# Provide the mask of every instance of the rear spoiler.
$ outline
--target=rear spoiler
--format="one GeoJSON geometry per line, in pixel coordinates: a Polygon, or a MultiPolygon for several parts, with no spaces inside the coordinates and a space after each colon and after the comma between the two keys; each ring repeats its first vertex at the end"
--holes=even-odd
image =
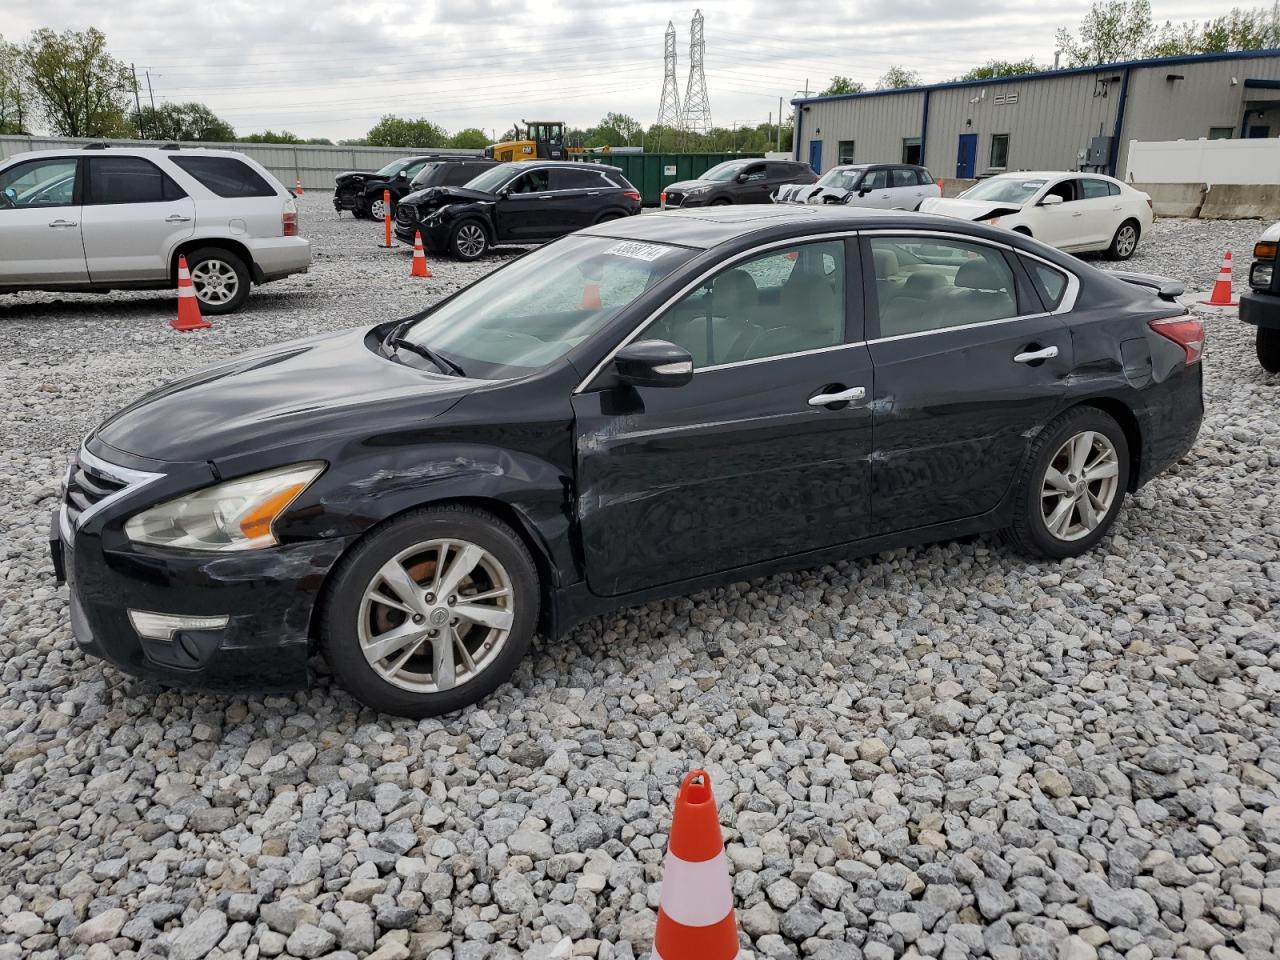
{"type": "Polygon", "coordinates": [[[1122,271],[1108,271],[1111,276],[1133,285],[1144,287],[1155,291],[1159,298],[1171,302],[1176,302],[1178,297],[1185,293],[1185,284],[1180,281],[1153,275],[1122,271]]]}

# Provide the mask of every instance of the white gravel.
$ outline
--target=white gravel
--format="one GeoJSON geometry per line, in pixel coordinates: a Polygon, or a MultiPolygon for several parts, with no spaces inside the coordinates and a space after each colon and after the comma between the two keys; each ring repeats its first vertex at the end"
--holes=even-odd
{"type": "MultiPolygon", "coordinates": [[[[1260,371],[1248,333],[1231,317],[1210,319],[1207,416],[1199,443],[1183,463],[1132,498],[1109,544],[1074,563],[1032,564],[984,540],[894,552],[620,612],[539,649],[483,708],[421,724],[376,716],[324,681],[297,697],[219,697],[167,691],[80,657],[69,636],[65,591],[54,587],[44,539],[60,472],[85,431],[127,400],[177,374],[262,343],[404,315],[496,265],[433,260],[434,280],[411,280],[408,249],[378,250],[379,227],[335,215],[317,193],[303,199],[304,229],[318,243],[314,271],[255,292],[246,311],[196,335],[170,332],[173,299],[162,294],[0,297],[0,960],[64,957],[486,959],[545,954],[567,935],[579,956],[644,957],[652,934],[670,801],[685,770],[707,765],[721,806],[744,942],[757,956],[890,960],[894,957],[1237,960],[1280,956],[1280,564],[1278,379],[1260,371]]],[[[1130,266],[1209,286],[1225,246],[1245,262],[1260,223],[1163,221],[1130,266]]]]}

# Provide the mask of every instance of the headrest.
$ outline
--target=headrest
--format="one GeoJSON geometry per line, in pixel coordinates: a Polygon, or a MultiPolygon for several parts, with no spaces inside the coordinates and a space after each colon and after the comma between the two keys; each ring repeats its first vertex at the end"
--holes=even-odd
{"type": "Polygon", "coordinates": [[[918,272],[910,275],[904,284],[903,291],[904,296],[926,299],[935,291],[945,286],[945,280],[941,275],[931,272],[918,272]]]}
{"type": "Polygon", "coordinates": [[[895,253],[891,250],[881,248],[877,248],[873,251],[875,270],[877,278],[882,279],[889,277],[897,273],[899,268],[898,261],[895,253]]]}
{"type": "Polygon", "coordinates": [[[960,267],[955,277],[954,284],[957,288],[963,288],[990,291],[1006,291],[1009,286],[1008,276],[1002,276],[987,260],[979,258],[967,262],[960,267]]]}
{"type": "Polygon", "coordinates": [[[728,271],[717,278],[714,282],[713,293],[717,308],[729,309],[758,306],[759,298],[757,286],[751,275],[741,268],[737,268],[728,271]]]}

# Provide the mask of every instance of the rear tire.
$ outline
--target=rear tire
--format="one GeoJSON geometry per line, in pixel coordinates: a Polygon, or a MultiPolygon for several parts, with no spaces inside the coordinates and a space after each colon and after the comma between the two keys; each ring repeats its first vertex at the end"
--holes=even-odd
{"type": "Polygon", "coordinates": [[[1031,556],[1054,559],[1079,556],[1092,548],[1106,535],[1120,511],[1129,480],[1130,452],[1124,431],[1112,417],[1093,407],[1076,407],[1055,418],[1038,434],[1019,473],[1012,525],[1002,532],[1004,539],[1020,551],[1031,556]]]}
{"type": "Polygon", "coordinates": [[[1256,338],[1256,347],[1258,359],[1263,369],[1270,373],[1280,373],[1280,329],[1258,327],[1256,338]]]}
{"type": "Polygon", "coordinates": [[[1108,260],[1119,261],[1128,260],[1135,252],[1140,236],[1140,226],[1135,220],[1127,219],[1119,226],[1105,254],[1108,260]]]}
{"type": "Polygon", "coordinates": [[[449,247],[455,257],[464,261],[474,261],[483,256],[489,248],[489,238],[483,226],[477,220],[464,220],[454,226],[450,235],[449,247]]]}
{"type": "Polygon", "coordinates": [[[249,295],[251,287],[251,275],[247,265],[239,256],[225,249],[212,247],[198,249],[185,256],[202,314],[219,315],[232,313],[240,308],[249,295]]]}
{"type": "Polygon", "coordinates": [[[509,678],[529,648],[536,630],[541,596],[536,567],[525,544],[513,529],[489,513],[465,505],[448,505],[416,510],[381,527],[356,545],[337,565],[326,587],[320,625],[321,650],[341,684],[362,703],[381,712],[416,719],[453,712],[484,699],[509,678]],[[447,580],[457,571],[457,582],[450,586],[447,580]]]}

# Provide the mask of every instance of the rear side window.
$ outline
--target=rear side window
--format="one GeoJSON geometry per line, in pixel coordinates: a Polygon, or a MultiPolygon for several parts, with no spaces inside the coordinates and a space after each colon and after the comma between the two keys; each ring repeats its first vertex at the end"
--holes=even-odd
{"type": "Polygon", "coordinates": [[[874,263],[880,337],[912,335],[1018,316],[1014,272],[999,250],[983,245],[945,238],[902,237],[874,237],[869,240],[874,263]]]}
{"type": "Polygon", "coordinates": [[[1110,195],[1107,182],[1099,179],[1091,178],[1085,178],[1080,181],[1082,195],[1081,199],[1089,199],[1104,198],[1110,195]]]}
{"type": "Polygon", "coordinates": [[[176,156],[172,157],[172,162],[216,195],[227,198],[262,197],[278,196],[276,190],[256,171],[242,161],[229,157],[176,156]]]}
{"type": "Polygon", "coordinates": [[[575,190],[600,189],[605,186],[598,173],[588,170],[578,170],[567,168],[553,168],[550,172],[550,190],[575,190]]]}
{"type": "Polygon", "coordinates": [[[614,170],[606,170],[603,175],[611,184],[626,190],[635,190],[634,186],[627,180],[620,171],[614,170]]]}
{"type": "Polygon", "coordinates": [[[1061,271],[1039,261],[1029,259],[1024,257],[1023,262],[1032,281],[1047,309],[1052,310],[1059,306],[1065,293],[1068,281],[1067,276],[1061,271]]]}
{"type": "Polygon", "coordinates": [[[1121,191],[1119,185],[1108,181],[1107,184],[1109,196],[1119,196],[1121,191]]]}
{"type": "Polygon", "coordinates": [[[148,160],[138,157],[94,157],[89,160],[88,202],[92,204],[118,204],[166,202],[186,196],[185,192],[156,166],[148,160]]]}
{"type": "Polygon", "coordinates": [[[769,162],[767,165],[769,179],[787,179],[795,177],[801,173],[801,169],[796,165],[783,162],[769,162]]]}
{"type": "Polygon", "coordinates": [[[930,173],[926,170],[920,167],[916,172],[920,183],[924,185],[931,184],[935,182],[930,173]]]}
{"type": "Polygon", "coordinates": [[[892,172],[892,187],[912,187],[918,185],[916,174],[914,170],[909,168],[895,168],[892,172]]]}

